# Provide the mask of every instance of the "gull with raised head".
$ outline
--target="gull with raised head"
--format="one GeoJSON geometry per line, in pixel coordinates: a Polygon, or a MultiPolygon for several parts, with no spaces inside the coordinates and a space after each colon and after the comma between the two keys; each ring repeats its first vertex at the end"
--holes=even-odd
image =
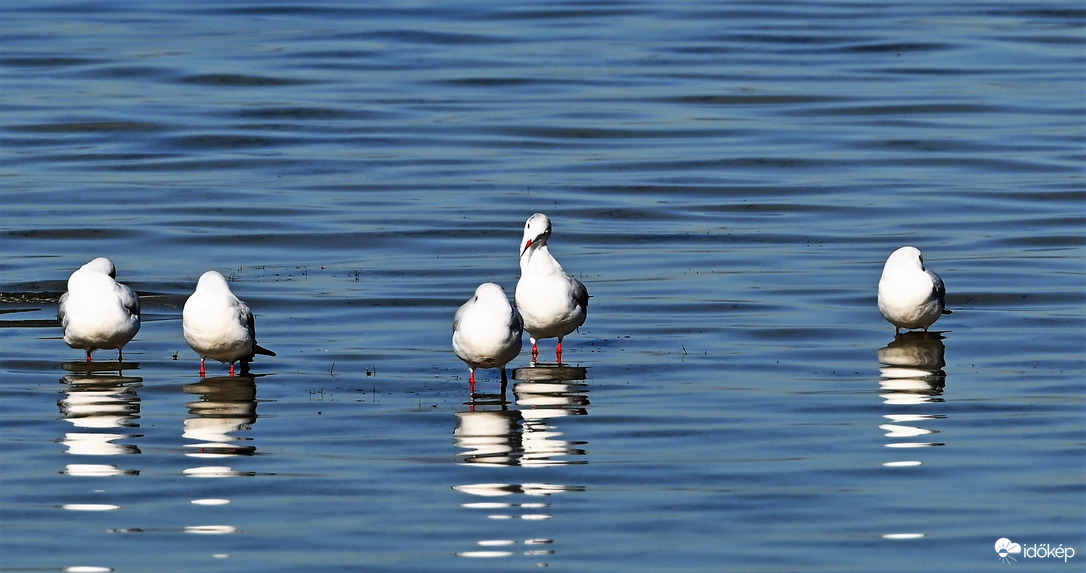
{"type": "Polygon", "coordinates": [[[878,306],[885,319],[895,326],[895,334],[902,329],[912,329],[921,328],[926,331],[941,315],[953,313],[946,308],[945,299],[946,290],[943,282],[938,274],[925,268],[921,251],[911,246],[905,246],[894,251],[886,261],[878,288],[878,306]]]}
{"type": "Polygon", "coordinates": [[[470,392],[474,396],[475,380],[475,369],[480,368],[501,368],[502,393],[504,394],[508,381],[506,365],[518,356],[522,348],[523,324],[520,314],[509,302],[502,288],[494,283],[484,283],[477,288],[473,297],[458,308],[453,323],[452,347],[457,356],[469,366],[470,376],[470,392]]]}
{"type": "Polygon", "coordinates": [[[516,305],[524,321],[524,327],[529,333],[532,346],[532,362],[536,361],[538,354],[537,340],[549,338],[557,338],[556,356],[558,364],[562,363],[562,339],[584,324],[587,316],[589,295],[587,290],[581,282],[567,273],[550,252],[547,242],[551,234],[551,220],[543,213],[535,213],[526,222],[520,249],[520,260],[521,276],[517,284],[515,295],[516,305]]]}
{"type": "Polygon", "coordinates": [[[183,327],[185,339],[193,350],[201,357],[200,376],[206,376],[205,359],[211,358],[230,365],[230,376],[235,374],[234,362],[241,361],[241,373],[248,372],[248,365],[257,353],[275,357],[275,353],[258,345],[256,339],[254,318],[249,306],[234,295],[224,277],[216,271],[207,271],[200,278],[194,292],[187,300],[183,309],[183,327]]]}
{"type": "Polygon", "coordinates": [[[64,333],[63,339],[70,347],[86,350],[86,362],[92,362],[92,352],[98,349],[118,349],[118,362],[123,362],[122,347],[130,341],[140,329],[140,309],[139,298],[131,288],[115,281],[116,268],[109,258],[99,257],[85,264],[70,275],[67,285],[67,291],[60,297],[57,316],[64,333]]]}

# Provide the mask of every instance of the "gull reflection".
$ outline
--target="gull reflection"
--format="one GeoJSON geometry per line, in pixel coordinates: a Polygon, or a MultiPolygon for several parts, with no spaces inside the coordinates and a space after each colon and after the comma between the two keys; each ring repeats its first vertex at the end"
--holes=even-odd
{"type": "MultiPolygon", "coordinates": [[[[483,513],[489,520],[517,520],[529,522],[545,521],[551,518],[549,511],[550,503],[541,499],[555,494],[584,491],[584,487],[544,483],[509,484],[505,483],[479,483],[455,486],[454,490],[474,497],[471,501],[461,504],[464,508],[483,513]]],[[[554,550],[549,547],[555,543],[553,539],[542,537],[511,538],[507,536],[499,539],[484,539],[476,542],[478,549],[458,552],[456,556],[470,558],[512,557],[518,553],[531,557],[536,557],[553,554],[554,550]]],[[[502,528],[504,533],[512,533],[515,526],[502,528]]]]}
{"type": "MultiPolygon", "coordinates": [[[[200,465],[183,470],[183,476],[194,478],[219,478],[245,476],[254,476],[255,472],[242,472],[222,463],[229,458],[255,455],[256,447],[250,443],[252,438],[233,434],[250,430],[257,419],[257,405],[255,375],[244,373],[239,375],[205,378],[196,383],[185,385],[182,389],[188,394],[198,396],[198,400],[187,402],[189,416],[185,419],[182,437],[193,442],[185,444],[186,456],[208,461],[208,465],[200,465]]],[[[238,533],[240,529],[232,525],[195,525],[184,527],[185,534],[216,535],[238,533]]],[[[192,499],[191,504],[201,507],[227,506],[231,503],[231,499],[217,497],[192,499]]]]}
{"type": "MultiPolygon", "coordinates": [[[[589,402],[585,368],[564,366],[519,368],[513,372],[513,402],[506,401],[504,395],[488,401],[471,400],[468,410],[456,413],[457,423],[453,435],[455,445],[463,450],[456,455],[460,464],[482,467],[516,466],[534,468],[586,463],[585,442],[571,441],[554,425],[559,418],[588,415],[589,402]]],[[[514,520],[524,526],[501,527],[499,536],[476,540],[473,550],[458,552],[456,556],[468,558],[497,558],[521,555],[536,558],[553,554],[554,539],[539,535],[538,525],[529,524],[551,519],[549,497],[561,493],[583,491],[584,487],[547,483],[474,483],[452,487],[457,491],[473,497],[461,507],[483,514],[489,520],[514,520]]]]}
{"type": "MultiPolygon", "coordinates": [[[[919,448],[945,445],[926,438],[939,432],[923,426],[931,420],[944,419],[944,415],[928,413],[914,409],[942,402],[946,379],[945,366],[945,348],[942,334],[934,332],[907,332],[899,335],[888,345],[878,350],[878,359],[880,363],[880,396],[886,405],[900,407],[901,411],[884,415],[886,422],[880,425],[888,440],[885,447],[899,449],[919,448]]],[[[918,466],[923,463],[918,460],[900,460],[884,463],[888,467],[918,466]]]]}
{"type": "MultiPolygon", "coordinates": [[[[116,443],[121,440],[142,437],[137,433],[126,433],[125,428],[139,428],[140,400],[137,390],[142,386],[142,378],[122,375],[119,371],[115,374],[104,373],[104,364],[93,370],[85,369],[66,375],[59,380],[64,386],[63,396],[57,403],[61,417],[75,427],[58,441],[67,448],[67,454],[83,456],[105,456],[139,454],[140,450],[136,444],[116,443]]],[[[64,474],[72,475],[95,476],[120,475],[137,475],[137,470],[122,470],[111,464],[67,464],[64,474]]]]}
{"type": "Polygon", "coordinates": [[[465,463],[497,465],[541,466],[580,463],[585,461],[570,460],[568,456],[584,456],[583,443],[565,440],[563,435],[551,422],[557,418],[588,414],[587,385],[575,381],[585,378],[585,369],[564,366],[548,368],[520,368],[513,372],[515,400],[511,407],[504,399],[486,402],[473,400],[470,410],[456,413],[457,424],[453,434],[455,444],[465,450],[457,455],[465,463]]]}
{"type": "MultiPolygon", "coordinates": [[[[194,442],[186,444],[187,456],[205,459],[220,459],[238,456],[250,456],[255,454],[256,446],[247,443],[251,438],[234,436],[232,432],[242,432],[251,429],[257,418],[256,384],[254,375],[245,374],[231,377],[206,378],[197,383],[184,386],[184,392],[200,396],[198,400],[187,403],[189,417],[185,419],[183,437],[194,442]]],[[[184,475],[194,477],[228,477],[253,474],[236,471],[227,466],[209,465],[185,469],[184,475]]]]}
{"type": "Polygon", "coordinates": [[[456,445],[468,451],[457,454],[472,463],[502,465],[516,465],[518,452],[522,451],[519,428],[522,419],[519,411],[510,410],[503,406],[500,411],[472,411],[456,413],[458,420],[453,434],[456,445]]]}

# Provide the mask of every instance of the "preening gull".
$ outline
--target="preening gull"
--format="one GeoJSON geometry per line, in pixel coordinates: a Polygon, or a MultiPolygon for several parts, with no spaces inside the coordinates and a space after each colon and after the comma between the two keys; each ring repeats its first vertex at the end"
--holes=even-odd
{"type": "Polygon", "coordinates": [[[551,234],[551,220],[545,215],[537,212],[526,221],[520,252],[521,276],[517,284],[515,295],[516,305],[524,321],[524,327],[529,333],[532,346],[532,362],[536,361],[538,354],[537,341],[546,338],[557,338],[556,356],[558,364],[562,362],[562,339],[585,323],[587,315],[589,294],[582,282],[568,274],[551,254],[547,242],[551,234]]]}
{"type": "Polygon", "coordinates": [[[63,339],[70,347],[86,350],[86,361],[92,361],[92,352],[98,349],[118,349],[118,362],[123,362],[122,347],[130,341],[140,329],[140,309],[139,298],[131,288],[117,282],[115,265],[108,258],[100,257],[87,263],[72,273],[67,284],[67,291],[60,297],[57,316],[64,331],[63,339]]]}
{"type": "Polygon", "coordinates": [[[256,353],[275,356],[275,353],[258,345],[256,340],[254,318],[248,306],[233,294],[223,276],[215,271],[207,271],[200,278],[194,292],[186,301],[183,311],[183,327],[185,339],[193,350],[201,357],[200,376],[206,375],[204,360],[211,358],[230,365],[230,375],[235,375],[234,362],[241,361],[241,372],[246,372],[256,353]]]}
{"type": "Polygon", "coordinates": [[[926,331],[943,314],[952,314],[945,306],[945,286],[938,274],[925,268],[921,251],[910,245],[898,249],[889,256],[885,264],[878,288],[878,306],[885,319],[895,326],[895,334],[902,329],[912,329],[921,328],[926,331]]]}
{"type": "Polygon", "coordinates": [[[476,368],[500,368],[503,394],[508,381],[506,365],[518,356],[522,348],[523,326],[521,316],[509,302],[502,288],[495,283],[484,283],[477,288],[473,297],[459,307],[454,317],[452,343],[455,354],[468,365],[470,373],[470,392],[474,394],[476,368]]]}

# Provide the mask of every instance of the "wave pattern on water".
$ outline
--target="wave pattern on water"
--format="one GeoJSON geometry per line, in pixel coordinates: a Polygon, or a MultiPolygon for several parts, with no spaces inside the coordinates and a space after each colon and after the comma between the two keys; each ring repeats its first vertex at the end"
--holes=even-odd
{"type": "Polygon", "coordinates": [[[325,568],[496,570],[542,565],[579,570],[771,570],[977,569],[1000,537],[1086,547],[1082,522],[1083,352],[1086,346],[1083,40],[1086,11],[1069,1],[907,4],[646,2],[547,5],[481,2],[392,4],[223,2],[81,3],[34,0],[0,7],[4,19],[0,129],[0,337],[5,454],[0,519],[14,525],[0,542],[5,567],[141,569],[153,547],[159,571],[325,568]],[[565,356],[585,379],[515,381],[508,396],[469,401],[464,369],[450,350],[452,312],[483,281],[514,289],[521,226],[537,210],[554,219],[553,252],[593,295],[588,322],[565,340],[565,356]],[[143,299],[143,329],[125,349],[126,371],[72,371],[80,358],[60,340],[54,304],[75,267],[106,254],[143,299]],[[196,358],[180,337],[180,310],[201,272],[219,269],[256,313],[261,337],[280,354],[256,361],[253,380],[199,380],[196,358]],[[931,336],[896,338],[874,304],[884,257],[903,243],[919,246],[947,283],[951,314],[931,336]]]}

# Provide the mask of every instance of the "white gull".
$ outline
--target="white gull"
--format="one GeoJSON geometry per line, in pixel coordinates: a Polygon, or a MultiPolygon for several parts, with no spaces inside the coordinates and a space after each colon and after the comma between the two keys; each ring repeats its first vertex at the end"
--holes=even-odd
{"type": "Polygon", "coordinates": [[[476,368],[501,368],[502,391],[504,395],[508,380],[506,365],[518,356],[522,348],[523,326],[521,316],[509,302],[502,288],[495,283],[484,283],[477,288],[473,297],[458,308],[453,323],[452,345],[456,355],[468,365],[470,373],[470,392],[474,394],[476,368]]]}
{"type": "Polygon", "coordinates": [[[67,291],[60,297],[57,316],[64,331],[63,339],[70,347],[86,350],[86,361],[92,361],[91,353],[98,349],[118,349],[118,362],[123,362],[123,346],[129,342],[140,329],[140,309],[139,298],[133,290],[115,281],[116,273],[114,265],[108,258],[100,257],[87,263],[71,274],[67,284],[67,291]]]}
{"type": "Polygon", "coordinates": [[[275,357],[275,353],[258,345],[256,340],[254,318],[248,306],[234,295],[222,275],[215,271],[207,271],[200,278],[194,292],[186,301],[183,311],[183,327],[185,339],[193,350],[201,357],[200,376],[206,375],[204,362],[208,357],[230,365],[230,375],[235,375],[234,362],[241,361],[241,372],[247,372],[249,364],[257,353],[275,357]]]}
{"type": "Polygon", "coordinates": [[[582,282],[568,274],[551,254],[547,242],[551,234],[551,220],[545,215],[537,212],[526,221],[520,252],[521,276],[516,286],[515,300],[524,322],[524,327],[529,333],[532,346],[532,362],[536,360],[538,353],[537,340],[548,338],[557,338],[556,356],[558,364],[562,363],[562,339],[585,323],[587,315],[589,294],[582,282]]]}
{"type": "Polygon", "coordinates": [[[926,331],[943,314],[952,314],[945,306],[945,286],[938,274],[925,268],[921,251],[911,246],[905,246],[894,251],[888,258],[885,264],[878,288],[878,306],[885,319],[895,326],[895,334],[903,328],[908,329],[922,328],[926,331]]]}

